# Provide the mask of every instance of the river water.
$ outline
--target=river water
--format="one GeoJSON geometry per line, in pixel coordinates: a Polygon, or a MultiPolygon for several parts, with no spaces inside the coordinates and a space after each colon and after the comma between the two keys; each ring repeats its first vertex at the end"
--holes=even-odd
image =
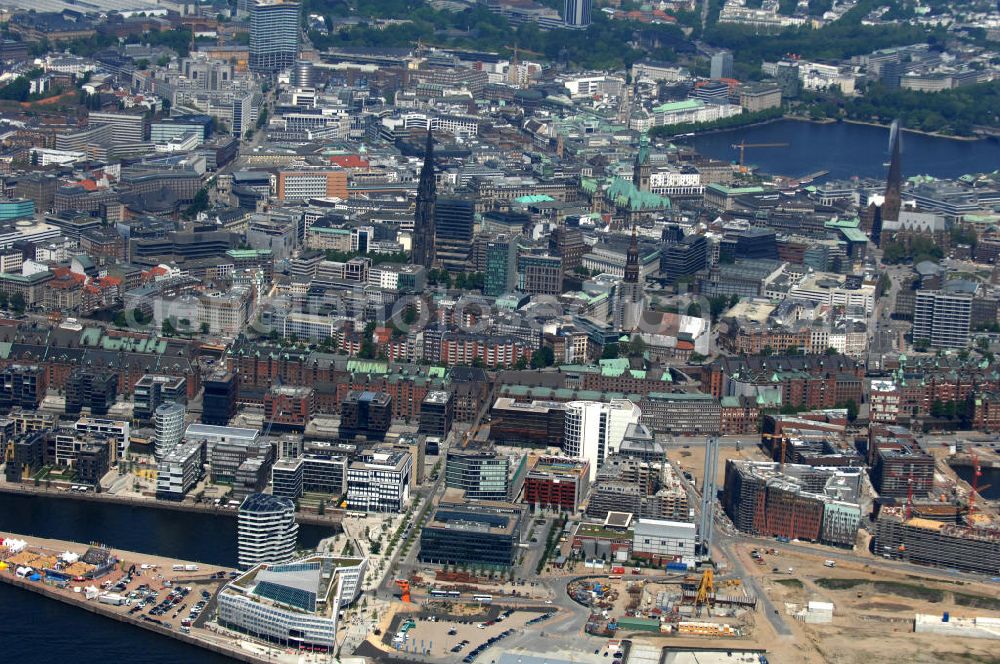
{"type": "MultiPolygon", "coordinates": [[[[888,159],[888,128],[846,123],[823,124],[792,120],[781,120],[773,123],[680,139],[695,147],[700,153],[726,161],[737,161],[740,153],[731,146],[740,143],[787,143],[788,147],[746,148],[745,163],[757,166],[765,173],[799,177],[825,170],[830,172],[828,178],[848,178],[853,176],[884,178],[888,159]]],[[[904,132],[902,142],[902,164],[904,176],[929,175],[940,178],[954,178],[968,173],[991,172],[1000,168],[1000,141],[993,139],[963,141],[904,132]]]]}
{"type": "MultiPolygon", "coordinates": [[[[105,502],[0,494],[0,530],[32,536],[83,542],[97,541],[124,550],[150,553],[210,564],[236,567],[236,518],[217,515],[135,507],[105,502]]],[[[87,613],[26,591],[0,584],[0,604],[7,619],[0,621],[0,641],[5,661],[45,664],[122,662],[132,664],[186,664],[192,662],[214,664],[233,661],[228,658],[144,630],[87,613]]],[[[334,534],[330,528],[300,524],[299,544],[312,549],[323,538],[334,534]]]]}

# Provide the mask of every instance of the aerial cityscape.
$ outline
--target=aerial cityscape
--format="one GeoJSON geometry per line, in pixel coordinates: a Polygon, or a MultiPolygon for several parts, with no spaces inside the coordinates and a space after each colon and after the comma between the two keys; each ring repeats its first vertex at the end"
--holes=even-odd
{"type": "Polygon", "coordinates": [[[1000,662],[1000,56],[1000,3],[970,0],[0,0],[0,597],[4,658],[34,663],[535,664],[852,664],[1000,662]]]}

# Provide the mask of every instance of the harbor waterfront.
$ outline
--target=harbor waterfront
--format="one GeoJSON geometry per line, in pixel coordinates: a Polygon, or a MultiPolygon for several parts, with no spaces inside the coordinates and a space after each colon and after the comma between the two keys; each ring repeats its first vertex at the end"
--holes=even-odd
{"type": "MultiPolygon", "coordinates": [[[[788,143],[784,148],[746,149],[746,161],[764,173],[798,177],[821,171],[829,171],[827,178],[869,177],[881,179],[885,177],[889,131],[887,127],[845,122],[820,123],[801,120],[785,119],[759,125],[703,134],[681,140],[693,146],[699,153],[727,161],[737,160],[739,155],[733,146],[745,141],[746,145],[759,144],[788,143]]],[[[902,151],[906,164],[906,175],[928,175],[938,178],[954,178],[968,173],[991,172],[1000,165],[1000,144],[994,139],[966,141],[909,132],[905,132],[902,139],[902,151]]]]}
{"type": "MultiPolygon", "coordinates": [[[[13,484],[0,480],[0,493],[19,495],[35,495],[49,498],[112,503],[123,505],[146,507],[157,509],[235,517],[237,516],[237,510],[208,503],[180,502],[161,500],[149,497],[137,498],[132,495],[119,495],[108,493],[82,493],[70,492],[62,488],[52,488],[44,486],[35,486],[28,484],[13,484]]],[[[338,528],[342,517],[342,510],[332,510],[324,515],[302,512],[296,513],[296,521],[301,524],[322,527],[338,528]]]]}
{"type": "MultiPolygon", "coordinates": [[[[0,582],[74,607],[90,613],[151,631],[238,661],[249,662],[269,661],[255,652],[240,647],[242,641],[207,629],[199,614],[192,619],[188,611],[200,595],[210,607],[214,602],[215,595],[228,579],[232,569],[214,565],[126,551],[87,546],[79,543],[0,532],[0,538],[7,543],[22,541],[23,545],[5,546],[0,571],[0,582]],[[152,618],[131,605],[136,595],[150,597],[147,602],[165,604],[173,591],[178,598],[160,618],[152,618]],[[180,588],[190,589],[181,598],[180,588]]],[[[196,661],[225,661],[220,658],[200,657],[196,661]]]]}
{"type": "MultiPolygon", "coordinates": [[[[74,500],[50,495],[16,494],[0,494],[0,530],[21,533],[33,537],[48,537],[72,541],[96,541],[131,551],[194,560],[215,565],[236,566],[236,521],[233,514],[218,514],[151,509],[144,505],[133,505],[104,501],[74,500]]],[[[320,540],[333,534],[332,528],[302,524],[298,532],[298,546],[304,549],[314,548],[320,540]]]]}
{"type": "Polygon", "coordinates": [[[79,664],[101,664],[111,661],[128,661],[142,652],[142,664],[172,664],[194,662],[201,664],[230,664],[237,660],[178,640],[164,638],[157,634],[107,619],[101,615],[79,610],[77,606],[56,601],[40,593],[28,592],[11,584],[0,583],[0,604],[10,611],[16,611],[17,620],[7,620],[0,623],[0,642],[4,643],[4,656],[13,661],[32,662],[36,664],[59,664],[69,661],[79,664]],[[39,642],[44,642],[44,648],[38,648],[39,642]]]}

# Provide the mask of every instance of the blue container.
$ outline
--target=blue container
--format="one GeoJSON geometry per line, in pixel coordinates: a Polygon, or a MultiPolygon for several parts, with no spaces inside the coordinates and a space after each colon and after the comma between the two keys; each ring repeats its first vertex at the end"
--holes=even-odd
{"type": "Polygon", "coordinates": [[[680,562],[670,562],[666,564],[666,569],[669,570],[686,571],[688,568],[687,564],[680,562]]]}
{"type": "Polygon", "coordinates": [[[950,616],[949,612],[945,611],[943,614],[942,622],[946,622],[945,623],[949,622],[950,618],[950,616]]]}

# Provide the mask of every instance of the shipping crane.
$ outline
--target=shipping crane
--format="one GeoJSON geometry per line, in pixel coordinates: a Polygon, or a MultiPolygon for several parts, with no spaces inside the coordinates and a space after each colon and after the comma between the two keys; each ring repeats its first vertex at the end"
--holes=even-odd
{"type": "Polygon", "coordinates": [[[739,150],[739,165],[741,169],[744,167],[745,159],[745,148],[784,148],[789,147],[789,143],[747,143],[744,141],[738,144],[732,144],[731,148],[735,150],[739,150]]]}

